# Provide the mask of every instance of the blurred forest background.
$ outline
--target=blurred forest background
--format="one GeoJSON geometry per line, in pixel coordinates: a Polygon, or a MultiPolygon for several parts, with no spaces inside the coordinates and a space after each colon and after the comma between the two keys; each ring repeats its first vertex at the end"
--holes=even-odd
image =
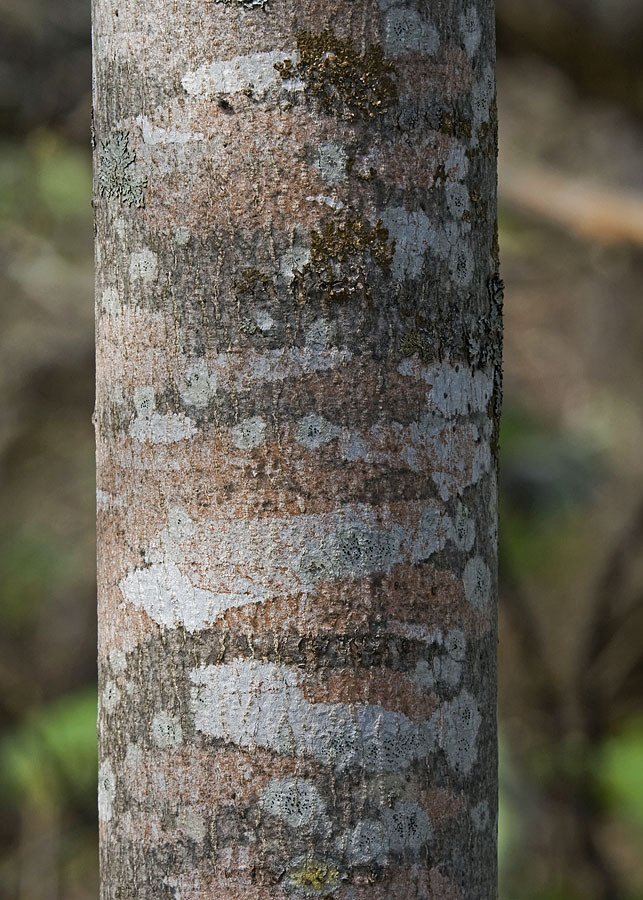
{"type": "MultiPolygon", "coordinates": [[[[506,292],[506,390],[501,446],[501,852],[501,900],[641,900],[643,896],[643,265],[643,3],[631,0],[498,0],[500,159],[500,240],[506,292]]],[[[90,33],[88,0],[0,0],[0,703],[0,896],[9,900],[96,900],[97,891],[93,402],[93,298],[90,147],[90,33]]]]}

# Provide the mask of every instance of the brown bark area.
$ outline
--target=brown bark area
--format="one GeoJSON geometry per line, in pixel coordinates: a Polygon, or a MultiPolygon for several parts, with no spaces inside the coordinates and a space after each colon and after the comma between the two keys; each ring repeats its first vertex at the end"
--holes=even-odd
{"type": "Polygon", "coordinates": [[[97,431],[99,538],[100,791],[102,898],[291,898],[491,898],[495,896],[496,766],[495,696],[496,436],[500,388],[501,291],[495,247],[495,123],[493,7],[488,0],[418,4],[409,0],[267,0],[190,0],[179,8],[163,0],[94,0],[94,110],[96,147],[97,431]]]}

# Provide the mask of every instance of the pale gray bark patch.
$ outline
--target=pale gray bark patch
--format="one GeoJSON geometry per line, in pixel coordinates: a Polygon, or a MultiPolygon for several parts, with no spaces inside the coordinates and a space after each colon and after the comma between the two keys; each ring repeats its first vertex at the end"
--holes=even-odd
{"type": "Polygon", "coordinates": [[[182,86],[189,95],[208,97],[220,94],[233,94],[251,89],[256,95],[261,96],[277,83],[278,77],[274,65],[295,55],[295,50],[288,51],[273,51],[244,56],[235,57],[229,60],[211,62],[193,72],[186,73],[182,79],[182,86]]]}
{"type": "Polygon", "coordinates": [[[196,631],[215,621],[228,609],[262,601],[270,595],[269,590],[250,580],[239,576],[229,592],[215,592],[196,587],[173,563],[155,564],[130,572],[119,584],[124,598],[130,603],[145,610],[152,619],[167,628],[184,625],[188,631],[196,631]]]}

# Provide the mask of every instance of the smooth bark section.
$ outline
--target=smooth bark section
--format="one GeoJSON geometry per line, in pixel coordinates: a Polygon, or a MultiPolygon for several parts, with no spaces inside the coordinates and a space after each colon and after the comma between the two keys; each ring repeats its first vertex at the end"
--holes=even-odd
{"type": "Polygon", "coordinates": [[[489,0],[439,0],[429,7],[411,0],[189,0],[179,8],[165,0],[93,0],[94,76],[99,614],[101,898],[247,900],[330,897],[340,900],[491,900],[496,894],[496,447],[501,388],[502,291],[496,249],[496,135],[493,6],[489,0]]]}

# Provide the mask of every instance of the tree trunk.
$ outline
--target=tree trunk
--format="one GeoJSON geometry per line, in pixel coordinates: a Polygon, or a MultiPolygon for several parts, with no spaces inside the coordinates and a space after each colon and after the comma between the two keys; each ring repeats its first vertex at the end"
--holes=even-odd
{"type": "Polygon", "coordinates": [[[485,900],[496,894],[496,438],[500,388],[501,286],[497,273],[495,188],[496,134],[492,0],[185,0],[94,0],[98,504],[99,508],[100,814],[102,900],[285,900],[290,897],[485,900]]]}

